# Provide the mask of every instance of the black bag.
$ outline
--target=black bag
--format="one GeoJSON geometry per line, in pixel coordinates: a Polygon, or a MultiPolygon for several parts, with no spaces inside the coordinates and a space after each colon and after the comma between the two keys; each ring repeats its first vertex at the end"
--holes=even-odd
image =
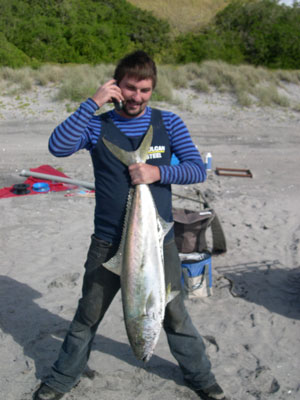
{"type": "Polygon", "coordinates": [[[174,229],[175,237],[175,242],[177,246],[182,264],[182,280],[185,296],[189,298],[209,296],[212,295],[212,279],[211,254],[219,254],[226,251],[226,243],[224,234],[220,222],[217,217],[215,211],[209,207],[207,203],[204,203],[204,208],[200,211],[192,211],[187,209],[177,208],[173,208],[174,229]],[[212,237],[213,242],[211,251],[209,251],[206,239],[207,227],[211,227],[212,237]]]}
{"type": "Polygon", "coordinates": [[[208,226],[209,226],[215,215],[214,210],[208,209],[197,212],[179,208],[173,208],[174,230],[175,236],[175,240],[179,253],[191,253],[196,252],[200,253],[208,251],[206,239],[206,230],[208,226]]]}
{"type": "Polygon", "coordinates": [[[200,253],[205,252],[209,252],[206,239],[206,232],[208,227],[211,227],[212,231],[212,237],[213,245],[211,253],[214,254],[218,254],[226,252],[226,243],[224,234],[220,223],[214,210],[210,208],[205,208],[200,211],[192,211],[187,209],[177,208],[172,208],[174,223],[175,242],[180,253],[191,253],[195,252],[200,253]]]}

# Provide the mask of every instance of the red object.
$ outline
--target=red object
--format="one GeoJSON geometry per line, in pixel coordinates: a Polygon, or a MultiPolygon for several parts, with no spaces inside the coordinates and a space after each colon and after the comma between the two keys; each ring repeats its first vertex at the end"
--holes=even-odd
{"type": "MultiPolygon", "coordinates": [[[[28,190],[30,190],[30,193],[20,195],[13,193],[14,185],[0,189],[0,199],[3,198],[16,197],[40,194],[44,192],[37,192],[31,189],[33,184],[39,182],[43,182],[48,183],[50,188],[50,192],[54,191],[55,192],[69,190],[78,188],[77,186],[71,184],[59,182],[55,182],[48,180],[29,176],[24,183],[29,185],[28,190]]],[[[69,178],[68,176],[54,168],[48,165],[43,165],[37,168],[31,168],[30,171],[35,172],[41,173],[48,174],[61,177],[69,178]]]]}

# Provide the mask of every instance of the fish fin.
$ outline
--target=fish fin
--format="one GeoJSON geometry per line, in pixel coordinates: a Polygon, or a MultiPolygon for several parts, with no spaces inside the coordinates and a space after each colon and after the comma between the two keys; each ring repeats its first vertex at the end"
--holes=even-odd
{"type": "Polygon", "coordinates": [[[179,290],[175,291],[171,291],[171,283],[169,283],[166,290],[166,304],[167,304],[173,300],[180,292],[179,290]]]}
{"type": "Polygon", "coordinates": [[[105,268],[114,273],[118,275],[121,275],[122,267],[122,252],[118,250],[116,254],[110,259],[106,262],[102,264],[105,268]]]}
{"type": "Polygon", "coordinates": [[[102,136],[102,140],[106,147],[110,150],[112,154],[124,164],[128,166],[132,164],[140,162],[144,163],[146,162],[150,146],[151,146],[153,135],[153,129],[152,125],[151,125],[143,139],[142,143],[136,151],[129,152],[119,147],[106,139],[102,136]]]}
{"type": "Polygon", "coordinates": [[[160,217],[162,228],[163,228],[164,236],[166,236],[169,231],[170,231],[174,224],[174,222],[168,222],[164,220],[160,217]]]}
{"type": "Polygon", "coordinates": [[[163,219],[158,213],[156,210],[157,214],[158,224],[157,222],[159,237],[161,242],[163,242],[164,239],[168,232],[170,231],[174,224],[174,222],[168,222],[163,219]]]}
{"type": "Polygon", "coordinates": [[[147,159],[149,151],[149,149],[151,145],[153,137],[153,127],[151,124],[145,136],[144,137],[142,142],[137,151],[135,151],[139,153],[140,162],[141,162],[145,163],[147,159]]]}
{"type": "Polygon", "coordinates": [[[153,309],[155,302],[154,296],[152,292],[152,290],[148,297],[146,302],[145,309],[145,315],[149,315],[151,313],[151,309],[153,309]]]}
{"type": "Polygon", "coordinates": [[[124,254],[125,239],[127,230],[129,214],[133,198],[134,190],[134,188],[130,188],[127,200],[126,208],[126,212],[124,220],[122,234],[121,239],[117,253],[110,259],[102,265],[107,269],[116,274],[121,275],[122,267],[123,254],[124,254]]]}

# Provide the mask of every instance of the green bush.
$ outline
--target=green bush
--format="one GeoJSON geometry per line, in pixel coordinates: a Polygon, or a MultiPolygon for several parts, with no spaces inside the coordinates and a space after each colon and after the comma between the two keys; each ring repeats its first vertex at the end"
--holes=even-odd
{"type": "Polygon", "coordinates": [[[174,46],[174,54],[176,61],[180,63],[195,62],[200,62],[204,60],[222,60],[234,64],[245,62],[256,65],[261,65],[273,68],[279,68],[300,69],[300,3],[296,2],[292,8],[279,4],[277,0],[233,0],[227,7],[217,14],[214,23],[201,33],[189,33],[176,38],[174,46]]]}
{"type": "Polygon", "coordinates": [[[213,28],[204,33],[196,34],[195,32],[180,36],[175,41],[175,58],[177,63],[183,63],[200,62],[206,60],[222,60],[230,63],[237,64],[244,61],[244,57],[242,52],[239,39],[234,32],[227,32],[220,36],[217,33],[213,28]]]}
{"type": "MultiPolygon", "coordinates": [[[[102,62],[114,62],[127,53],[136,49],[143,49],[152,55],[159,54],[169,44],[169,26],[167,22],[157,19],[150,13],[139,9],[123,0],[49,0],[42,2],[35,0],[0,0],[1,17],[0,22],[0,32],[5,32],[8,42],[27,55],[28,59],[33,58],[42,62],[69,63],[89,63],[96,64],[102,62]]],[[[18,55],[12,55],[9,62],[9,66],[18,62],[18,55]]]]}
{"type": "Polygon", "coordinates": [[[23,65],[37,66],[42,63],[77,63],[86,64],[113,63],[129,52],[139,49],[145,50],[160,63],[177,64],[197,63],[207,60],[220,60],[232,64],[246,63],[284,69],[300,69],[300,2],[295,2],[291,8],[280,4],[277,0],[231,0],[228,6],[216,15],[214,21],[201,32],[192,32],[170,39],[170,27],[166,21],[154,17],[150,12],[141,10],[125,0],[49,0],[42,2],[38,0],[0,0],[0,65],[17,68],[23,65]]]}
{"type": "Polygon", "coordinates": [[[230,32],[235,32],[238,38],[246,62],[256,65],[262,65],[270,67],[295,69],[300,68],[300,3],[295,2],[293,7],[289,7],[279,4],[277,0],[261,0],[251,1],[235,0],[217,15],[215,23],[217,31],[219,35],[230,32]]]}
{"type": "Polygon", "coordinates": [[[7,40],[3,33],[0,32],[0,65],[5,66],[9,66],[13,68],[18,68],[29,64],[30,63],[30,59],[25,53],[20,50],[13,44],[7,41],[7,40]]]}

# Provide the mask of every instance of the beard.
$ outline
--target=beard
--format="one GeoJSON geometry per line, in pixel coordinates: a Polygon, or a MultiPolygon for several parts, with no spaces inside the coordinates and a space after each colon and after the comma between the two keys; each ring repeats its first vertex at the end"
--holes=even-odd
{"type": "Polygon", "coordinates": [[[146,104],[147,103],[136,103],[131,101],[127,101],[127,102],[123,104],[122,111],[127,115],[131,117],[134,117],[139,115],[145,110],[146,104]],[[133,109],[131,108],[132,105],[138,106],[133,109]]]}

